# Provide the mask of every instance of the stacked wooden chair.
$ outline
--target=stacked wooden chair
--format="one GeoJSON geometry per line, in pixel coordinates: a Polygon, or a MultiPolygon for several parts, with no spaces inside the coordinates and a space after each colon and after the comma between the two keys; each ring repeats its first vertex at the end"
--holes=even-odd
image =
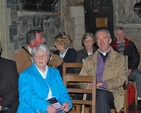
{"type": "MultiPolygon", "coordinates": [[[[82,105],[92,105],[92,113],[96,113],[96,77],[94,76],[80,76],[76,74],[72,74],[68,73],[69,74],[65,74],[65,76],[63,80],[65,85],[67,86],[70,83],[93,83],[93,87],[92,89],[88,89],[72,88],[67,88],[70,95],[71,94],[75,94],[79,93],[80,95],[80,93],[85,94],[92,94],[92,100],[78,100],[76,99],[72,100],[73,108],[70,112],[71,113],[81,113],[81,109],[82,105]]],[[[89,108],[88,110],[86,106],[84,109],[84,113],[89,113],[89,108]]]]}
{"type": "MultiPolygon", "coordinates": [[[[82,94],[86,94],[90,93],[92,94],[92,98],[91,102],[90,100],[77,100],[79,99],[75,100],[77,99],[72,100],[73,106],[72,111],[71,109],[70,113],[81,113],[82,111],[82,105],[92,105],[92,113],[96,113],[96,78],[92,76],[79,76],[79,74],[73,73],[66,73],[66,70],[69,68],[82,68],[82,65],[84,64],[80,63],[63,63],[63,78],[64,84],[65,84],[68,90],[69,94],[78,94],[76,93],[82,94]],[[78,85],[78,83],[93,83],[93,90],[91,89],[84,89],[67,87],[69,85],[78,85]]],[[[85,113],[89,113],[89,111],[88,107],[85,107],[83,112],[85,113]]]]}
{"type": "MultiPolygon", "coordinates": [[[[93,99],[92,102],[95,102],[95,103],[94,103],[92,108],[94,108],[95,109],[94,111],[97,112],[95,111],[96,109],[96,88],[95,87],[96,83],[94,79],[96,78],[94,77],[95,78],[91,78],[91,76],[82,76],[82,79],[80,75],[79,77],[79,74],[71,73],[66,73],[67,68],[82,68],[83,63],[63,63],[63,80],[66,86],[71,85],[78,85],[78,83],[83,82],[89,83],[89,82],[93,83],[94,87],[95,90],[90,91],[86,90],[84,92],[84,89],[73,89],[75,88],[70,89],[68,88],[69,93],[80,93],[82,90],[83,94],[92,93],[94,101],[93,99]]],[[[124,94],[124,102],[123,109],[118,113],[125,112],[123,113],[127,113],[129,112],[128,107],[128,92],[127,88],[128,84],[133,84],[136,88],[136,84],[135,82],[127,81],[125,85],[124,94]]],[[[81,108],[84,103],[86,103],[85,105],[89,104],[86,102],[80,102],[83,101],[87,101],[85,100],[72,100],[74,108],[76,109],[73,110],[69,112],[74,113],[80,113],[82,109],[83,108],[81,108]]],[[[128,58],[129,57],[125,56],[126,62],[126,66],[128,71],[128,58]]],[[[135,101],[135,105],[137,105],[137,90],[136,92],[135,101]]],[[[86,107],[85,106],[84,113],[86,113],[90,110],[86,107]]],[[[111,113],[116,113],[116,110],[115,109],[111,109],[111,113]]]]}

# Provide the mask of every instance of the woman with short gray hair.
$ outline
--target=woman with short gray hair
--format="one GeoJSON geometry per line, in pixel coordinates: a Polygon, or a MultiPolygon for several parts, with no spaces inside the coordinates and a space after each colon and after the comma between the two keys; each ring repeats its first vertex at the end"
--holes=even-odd
{"type": "Polygon", "coordinates": [[[71,100],[68,94],[68,92],[57,69],[50,67],[46,65],[49,60],[50,52],[47,46],[45,45],[40,45],[38,46],[33,48],[31,54],[32,52],[33,58],[33,62],[32,66],[31,66],[21,73],[19,79],[19,98],[20,96],[19,102],[20,102],[17,113],[39,113],[37,112],[44,113],[58,113],[56,112],[60,111],[60,113],[64,112],[68,112],[71,109],[72,105],[71,100]],[[54,100],[60,103],[58,107],[55,107],[51,102],[50,104],[49,100],[54,100]]]}
{"type": "Polygon", "coordinates": [[[33,48],[31,52],[31,55],[34,57],[36,51],[38,51],[40,49],[45,51],[49,58],[50,54],[50,51],[46,45],[42,44],[38,46],[33,48]]]}
{"type": "MultiPolygon", "coordinates": [[[[94,53],[97,49],[97,47],[93,45],[96,43],[96,39],[93,33],[85,33],[82,38],[82,45],[84,48],[78,51],[77,54],[76,62],[82,62],[83,63],[86,57],[94,53]]],[[[75,72],[78,73],[82,70],[78,68],[79,69],[75,69],[75,72]]]]}

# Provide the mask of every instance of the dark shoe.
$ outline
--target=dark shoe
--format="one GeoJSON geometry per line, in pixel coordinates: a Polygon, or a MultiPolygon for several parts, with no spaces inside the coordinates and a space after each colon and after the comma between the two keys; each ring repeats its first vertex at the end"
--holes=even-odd
{"type": "Polygon", "coordinates": [[[141,106],[141,100],[138,100],[138,105],[141,106]]]}
{"type": "Polygon", "coordinates": [[[130,110],[141,110],[141,100],[138,100],[138,105],[133,104],[130,106],[129,107],[130,110]]]}
{"type": "Polygon", "coordinates": [[[10,111],[11,107],[11,105],[8,106],[2,109],[0,113],[2,112],[6,112],[10,111]]]}

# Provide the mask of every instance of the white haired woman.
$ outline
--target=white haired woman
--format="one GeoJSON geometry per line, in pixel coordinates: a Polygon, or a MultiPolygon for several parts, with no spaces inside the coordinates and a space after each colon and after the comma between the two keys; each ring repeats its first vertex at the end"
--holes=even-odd
{"type": "Polygon", "coordinates": [[[57,69],[50,67],[46,65],[49,59],[50,53],[50,52],[46,45],[40,45],[38,46],[33,48],[32,50],[33,62],[32,66],[28,68],[20,74],[19,81],[19,94],[20,98],[19,101],[20,103],[18,109],[18,113],[56,113],[58,110],[53,104],[48,101],[49,99],[53,98],[57,100],[60,104],[61,105],[60,109],[61,111],[59,112],[67,112],[71,109],[72,105],[71,101],[65,86],[64,85],[60,75],[57,69]]]}

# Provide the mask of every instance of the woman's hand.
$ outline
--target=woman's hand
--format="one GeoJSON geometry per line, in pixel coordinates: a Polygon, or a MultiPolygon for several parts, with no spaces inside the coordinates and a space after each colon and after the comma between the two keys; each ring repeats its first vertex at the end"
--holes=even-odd
{"type": "Polygon", "coordinates": [[[56,108],[52,105],[49,105],[47,109],[45,110],[49,113],[56,113],[57,112],[56,108]]]}
{"type": "Polygon", "coordinates": [[[92,83],[88,83],[87,85],[87,89],[92,89],[93,85],[92,83]]]}
{"type": "Polygon", "coordinates": [[[0,104],[0,112],[2,110],[2,106],[0,104]]]}
{"type": "Polygon", "coordinates": [[[62,109],[64,112],[68,112],[70,108],[69,107],[69,102],[68,104],[67,102],[63,104],[62,109]]]}
{"type": "Polygon", "coordinates": [[[132,70],[130,69],[128,69],[128,76],[131,74],[132,70]]]}

